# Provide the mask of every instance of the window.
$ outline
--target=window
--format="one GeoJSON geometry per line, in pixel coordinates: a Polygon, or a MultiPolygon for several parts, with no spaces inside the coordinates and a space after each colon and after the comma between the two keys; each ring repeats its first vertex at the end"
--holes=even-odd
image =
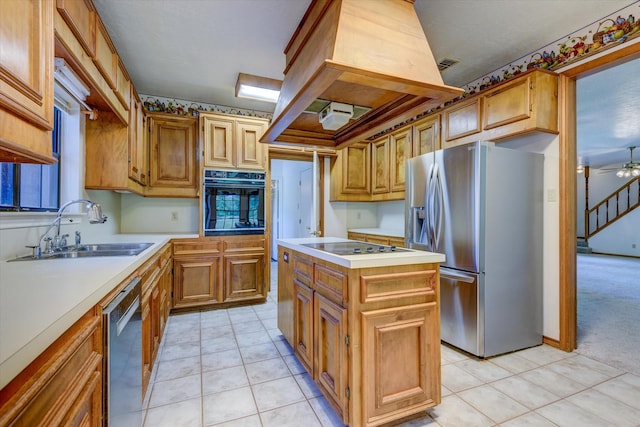
{"type": "Polygon", "coordinates": [[[0,210],[7,211],[49,211],[58,209],[60,198],[60,178],[61,142],[63,111],[54,106],[54,128],[52,134],[52,155],[58,161],[51,165],[25,164],[0,163],[0,210]]]}

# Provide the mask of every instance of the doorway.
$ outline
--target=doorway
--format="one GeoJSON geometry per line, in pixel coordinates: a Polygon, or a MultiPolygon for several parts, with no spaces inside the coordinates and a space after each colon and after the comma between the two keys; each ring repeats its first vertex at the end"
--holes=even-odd
{"type": "Polygon", "coordinates": [[[575,88],[576,79],[630,60],[640,58],[640,42],[619,47],[621,48],[603,55],[560,73],[559,98],[559,125],[561,130],[559,151],[560,157],[560,183],[559,228],[565,231],[560,237],[559,252],[559,341],[553,344],[553,340],[547,341],[565,351],[571,351],[575,349],[577,344],[577,291],[576,268],[576,244],[577,238],[576,227],[577,223],[576,184],[577,153],[576,146],[576,97],[575,88]]]}
{"type": "MultiPolygon", "coordinates": [[[[577,353],[630,372],[639,373],[640,359],[636,349],[640,347],[640,336],[634,332],[640,319],[640,299],[637,295],[634,271],[640,270],[640,258],[628,258],[640,255],[636,247],[640,225],[640,209],[633,210],[594,235],[595,215],[585,215],[586,208],[592,208],[631,180],[616,176],[616,172],[629,158],[629,146],[640,145],[640,104],[627,94],[640,91],[640,82],[637,78],[640,72],[640,59],[620,63],[615,63],[603,70],[598,70],[584,77],[578,75],[576,83],[577,204],[576,221],[579,247],[576,262],[577,353]],[[616,106],[610,115],[602,110],[605,105],[616,106]],[[584,226],[587,220],[591,227],[584,226]]],[[[623,212],[629,199],[622,197],[617,202],[612,198],[610,206],[601,207],[600,226],[605,217],[614,218],[617,212],[623,212]]],[[[632,193],[637,193],[636,186],[632,193]]]]}
{"type": "Polygon", "coordinates": [[[313,161],[271,159],[271,166],[271,215],[272,219],[271,248],[271,254],[272,260],[277,261],[277,239],[292,238],[310,237],[310,231],[314,231],[313,218],[314,207],[313,196],[313,161]]]}

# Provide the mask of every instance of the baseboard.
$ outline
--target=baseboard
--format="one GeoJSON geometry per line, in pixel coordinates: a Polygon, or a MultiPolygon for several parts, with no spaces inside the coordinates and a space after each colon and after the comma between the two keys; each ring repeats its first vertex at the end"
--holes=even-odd
{"type": "Polygon", "coordinates": [[[556,348],[560,349],[560,344],[559,340],[554,339],[544,336],[543,337],[543,343],[556,348]]]}
{"type": "Polygon", "coordinates": [[[600,252],[593,251],[592,254],[620,257],[636,259],[640,259],[640,256],[632,255],[616,254],[600,252]]]}

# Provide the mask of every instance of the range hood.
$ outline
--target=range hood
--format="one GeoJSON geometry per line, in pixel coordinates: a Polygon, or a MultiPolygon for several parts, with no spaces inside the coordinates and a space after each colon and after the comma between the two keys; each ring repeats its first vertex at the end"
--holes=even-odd
{"type": "Polygon", "coordinates": [[[260,142],[343,148],[348,145],[371,137],[401,122],[463,94],[462,89],[444,85],[440,72],[429,46],[411,0],[313,0],[285,49],[286,63],[282,87],[271,124],[260,142]],[[332,105],[354,105],[353,111],[359,112],[335,130],[325,129],[319,119],[319,112],[332,105]]]}

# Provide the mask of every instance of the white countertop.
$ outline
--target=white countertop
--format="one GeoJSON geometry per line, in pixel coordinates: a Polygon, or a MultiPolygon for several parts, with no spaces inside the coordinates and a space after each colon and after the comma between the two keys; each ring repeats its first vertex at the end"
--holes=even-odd
{"type": "Polygon", "coordinates": [[[112,236],[108,239],[101,239],[100,243],[113,242],[150,242],[155,244],[136,256],[98,257],[28,261],[0,261],[0,390],[82,316],[132,273],[154,255],[169,239],[198,237],[195,235],[169,235],[123,234],[112,236]]]}
{"type": "Polygon", "coordinates": [[[364,234],[379,235],[383,236],[392,237],[404,238],[404,234],[402,230],[383,228],[356,228],[352,229],[348,229],[348,232],[360,233],[364,234]]]}
{"type": "Polygon", "coordinates": [[[349,241],[348,239],[329,237],[318,237],[314,238],[301,238],[281,239],[277,241],[278,245],[312,256],[325,260],[329,262],[349,268],[364,268],[427,263],[440,263],[445,261],[444,254],[413,250],[410,249],[405,252],[392,252],[349,255],[338,255],[301,245],[311,243],[325,243],[349,241]]]}

